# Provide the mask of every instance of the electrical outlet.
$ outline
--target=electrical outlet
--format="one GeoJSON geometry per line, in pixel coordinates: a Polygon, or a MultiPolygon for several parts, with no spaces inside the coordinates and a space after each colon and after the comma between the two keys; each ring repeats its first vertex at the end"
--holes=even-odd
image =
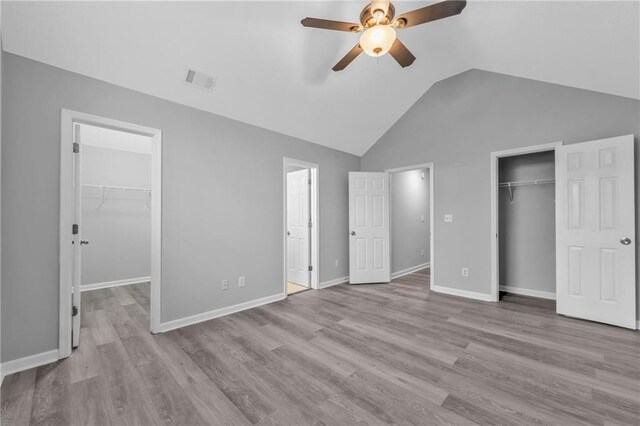
{"type": "Polygon", "coordinates": [[[339,266],[339,259],[335,259],[335,268],[338,268],[339,266]]]}
{"type": "Polygon", "coordinates": [[[238,286],[240,287],[244,287],[246,284],[246,280],[244,276],[240,276],[238,280],[238,286]]]}
{"type": "Polygon", "coordinates": [[[447,215],[444,215],[444,221],[448,223],[452,223],[453,221],[453,215],[449,214],[445,214],[447,215]]]}
{"type": "Polygon", "coordinates": [[[221,286],[222,290],[228,290],[229,288],[229,281],[227,280],[222,280],[222,284],[221,286]]]}
{"type": "Polygon", "coordinates": [[[461,275],[464,277],[468,277],[469,275],[469,268],[463,267],[461,270],[461,275]]]}
{"type": "Polygon", "coordinates": [[[423,248],[421,251],[421,256],[424,256],[425,255],[424,250],[423,248]]]}
{"type": "Polygon", "coordinates": [[[425,222],[425,216],[423,215],[421,215],[421,222],[425,222]]]}

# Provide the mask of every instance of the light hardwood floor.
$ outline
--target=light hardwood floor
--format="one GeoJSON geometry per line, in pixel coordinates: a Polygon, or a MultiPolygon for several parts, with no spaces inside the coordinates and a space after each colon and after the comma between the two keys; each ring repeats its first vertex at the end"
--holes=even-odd
{"type": "Polygon", "coordinates": [[[395,423],[406,424],[640,424],[640,333],[555,315],[553,302],[508,295],[499,304],[474,301],[428,292],[426,270],[383,285],[340,285],[318,291],[307,291],[286,300],[155,336],[148,333],[148,286],[130,286],[83,293],[82,346],[66,360],[6,377],[2,389],[2,424],[225,424],[343,425],[395,423]]]}
{"type": "Polygon", "coordinates": [[[287,284],[287,295],[290,295],[298,293],[304,291],[309,290],[309,288],[301,285],[289,282],[287,284]]]}

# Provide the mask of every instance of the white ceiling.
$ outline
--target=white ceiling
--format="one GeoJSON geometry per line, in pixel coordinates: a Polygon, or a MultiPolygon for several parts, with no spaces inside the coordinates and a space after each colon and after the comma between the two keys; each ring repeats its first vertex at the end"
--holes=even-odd
{"type": "MultiPolygon", "coordinates": [[[[147,2],[129,3],[89,2],[2,2],[2,33],[4,50],[88,76],[361,156],[433,83],[474,67],[486,70],[640,99],[640,2],[603,1],[599,2],[514,2],[471,1],[461,15],[398,32],[401,39],[417,58],[413,66],[402,70],[388,55],[377,60],[362,54],[343,72],[335,73],[330,68],[359,40],[355,34],[304,28],[298,22],[306,16],[355,22],[365,1],[313,2],[147,2]],[[219,76],[213,93],[195,89],[181,83],[187,65],[219,76]]],[[[429,2],[395,2],[397,14],[430,4],[429,2]]]]}

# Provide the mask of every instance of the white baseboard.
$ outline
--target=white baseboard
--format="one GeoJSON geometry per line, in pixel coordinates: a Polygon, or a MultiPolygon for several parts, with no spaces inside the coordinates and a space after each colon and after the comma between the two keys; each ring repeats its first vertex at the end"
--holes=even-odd
{"type": "Polygon", "coordinates": [[[462,297],[477,300],[483,301],[494,302],[493,298],[491,294],[480,293],[464,290],[447,287],[439,286],[431,286],[431,290],[435,292],[440,293],[462,297]]]}
{"type": "Polygon", "coordinates": [[[429,262],[422,264],[409,268],[399,271],[391,273],[391,279],[395,279],[403,276],[411,274],[426,268],[430,267],[430,262],[429,262]]]}
{"type": "Polygon", "coordinates": [[[320,283],[318,287],[320,289],[326,288],[328,287],[349,282],[349,277],[347,276],[323,282],[320,283]]]}
{"type": "Polygon", "coordinates": [[[30,369],[39,366],[57,361],[59,359],[58,355],[59,353],[58,349],[40,353],[2,363],[1,367],[2,373],[2,379],[7,375],[30,369]]]}
{"type": "Polygon", "coordinates": [[[227,307],[214,310],[191,316],[166,322],[160,324],[159,332],[164,332],[213,319],[252,308],[282,300],[286,298],[286,294],[282,293],[242,303],[227,307]]]}
{"type": "Polygon", "coordinates": [[[500,285],[500,291],[521,295],[540,298],[551,300],[556,300],[556,293],[543,291],[533,290],[516,287],[510,286],[506,286],[500,285]]]}
{"type": "Polygon", "coordinates": [[[141,283],[150,282],[150,275],[145,277],[133,278],[106,282],[90,284],[85,285],[81,285],[81,292],[100,289],[128,285],[137,284],[141,283]]]}

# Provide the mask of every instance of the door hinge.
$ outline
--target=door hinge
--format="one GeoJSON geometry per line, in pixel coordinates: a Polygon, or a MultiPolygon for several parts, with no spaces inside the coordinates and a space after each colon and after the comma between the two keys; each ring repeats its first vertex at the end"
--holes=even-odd
{"type": "Polygon", "coordinates": [[[309,265],[308,269],[310,272],[313,271],[313,266],[311,265],[309,265]]]}
{"type": "Polygon", "coordinates": [[[74,305],[72,308],[72,317],[74,317],[78,315],[78,307],[74,305]]]}
{"type": "Polygon", "coordinates": [[[75,142],[73,144],[73,153],[79,153],[80,148],[79,143],[75,142]]]}
{"type": "Polygon", "coordinates": [[[308,225],[309,228],[313,227],[312,226],[312,222],[313,221],[309,220],[308,225]]]}
{"type": "Polygon", "coordinates": [[[312,184],[312,180],[310,179],[308,179],[308,184],[311,185],[312,184]]]}
{"type": "Polygon", "coordinates": [[[79,233],[79,225],[77,224],[73,224],[72,227],[72,234],[75,235],[79,233]]]}

